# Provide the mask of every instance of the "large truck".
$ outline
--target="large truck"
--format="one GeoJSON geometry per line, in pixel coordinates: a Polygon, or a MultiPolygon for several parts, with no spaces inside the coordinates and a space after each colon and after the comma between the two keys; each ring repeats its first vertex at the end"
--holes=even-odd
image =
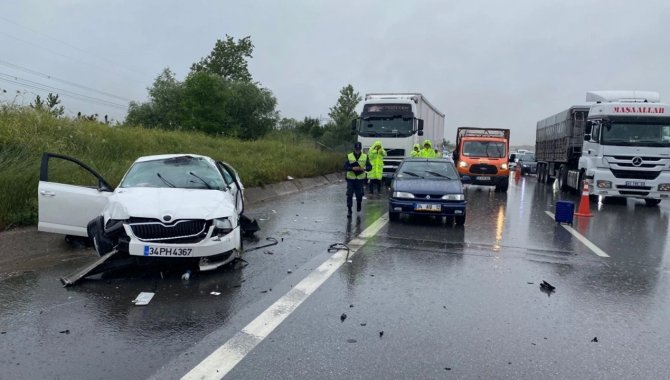
{"type": "Polygon", "coordinates": [[[435,149],[441,144],[444,138],[445,122],[445,115],[436,108],[420,93],[368,93],[365,97],[360,118],[352,121],[352,128],[358,136],[358,141],[362,143],[363,149],[368,149],[375,141],[380,140],[387,154],[384,160],[383,177],[386,181],[390,181],[400,162],[405,158],[410,156],[414,144],[421,144],[426,139],[430,139],[435,149]]]}
{"type": "Polygon", "coordinates": [[[457,129],[456,147],[453,153],[454,162],[461,177],[470,177],[470,184],[494,186],[496,191],[506,192],[509,186],[510,162],[509,145],[510,129],[488,128],[461,127],[457,129]]]}
{"type": "Polygon", "coordinates": [[[584,181],[588,182],[589,196],[641,198],[650,206],[658,205],[661,200],[670,198],[670,105],[661,103],[658,92],[640,91],[591,91],[586,94],[587,105],[577,105],[537,122],[536,152],[538,182],[550,183],[556,180],[559,188],[564,191],[582,191],[584,181]]]}

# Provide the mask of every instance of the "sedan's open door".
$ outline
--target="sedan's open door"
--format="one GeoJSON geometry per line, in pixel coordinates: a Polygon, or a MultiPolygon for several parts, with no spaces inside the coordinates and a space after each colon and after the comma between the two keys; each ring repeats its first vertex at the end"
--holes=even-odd
{"type": "Polygon", "coordinates": [[[79,236],[88,236],[86,227],[89,221],[100,214],[107,203],[108,198],[113,194],[113,188],[97,173],[90,167],[75,159],[62,155],[50,153],[44,153],[42,157],[38,190],[39,221],[38,226],[39,231],[79,236]]]}

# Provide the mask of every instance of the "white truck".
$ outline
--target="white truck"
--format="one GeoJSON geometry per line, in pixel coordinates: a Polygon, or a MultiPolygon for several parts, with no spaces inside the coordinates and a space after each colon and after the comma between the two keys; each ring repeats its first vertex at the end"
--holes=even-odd
{"type": "Polygon", "coordinates": [[[430,139],[434,148],[441,146],[444,136],[445,127],[444,114],[438,110],[420,93],[368,93],[365,97],[360,118],[352,121],[352,128],[358,136],[358,141],[362,143],[364,149],[369,148],[375,141],[379,140],[388,155],[384,161],[383,174],[384,179],[389,181],[401,161],[405,158],[410,156],[414,144],[422,144],[425,139],[430,139]]]}
{"type": "Polygon", "coordinates": [[[582,190],[583,180],[588,182],[590,196],[642,198],[650,207],[659,204],[661,200],[670,198],[670,105],[660,103],[659,93],[646,91],[593,91],[586,94],[587,105],[572,106],[566,110],[538,122],[536,136],[536,150],[538,181],[549,183],[556,179],[561,190],[582,190]]]}

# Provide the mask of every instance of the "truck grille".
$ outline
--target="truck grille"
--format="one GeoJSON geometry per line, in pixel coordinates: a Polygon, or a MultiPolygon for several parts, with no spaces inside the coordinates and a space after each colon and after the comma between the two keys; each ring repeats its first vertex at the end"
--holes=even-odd
{"type": "Polygon", "coordinates": [[[157,220],[147,221],[145,219],[142,221],[132,221],[129,224],[135,236],[142,241],[159,241],[166,242],[172,240],[179,240],[190,239],[198,237],[204,238],[206,233],[207,223],[205,220],[178,220],[171,224],[167,225],[157,220]]]}
{"type": "Polygon", "coordinates": [[[387,149],[386,152],[388,157],[405,157],[405,150],[403,149],[387,149]]]}
{"type": "Polygon", "coordinates": [[[470,173],[475,174],[497,174],[498,172],[497,167],[492,165],[484,164],[475,164],[470,167],[470,173]]]}
{"type": "Polygon", "coordinates": [[[660,171],[651,171],[629,170],[622,170],[610,169],[612,173],[616,178],[631,179],[637,179],[654,180],[660,175],[660,171]]]}

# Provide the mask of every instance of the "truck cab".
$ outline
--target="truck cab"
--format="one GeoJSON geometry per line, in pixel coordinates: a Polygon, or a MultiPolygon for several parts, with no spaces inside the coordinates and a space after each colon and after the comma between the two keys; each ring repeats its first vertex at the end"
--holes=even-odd
{"type": "Polygon", "coordinates": [[[509,141],[510,133],[509,129],[460,127],[457,131],[456,149],[454,153],[454,160],[461,177],[469,176],[472,184],[479,185],[495,186],[496,191],[506,192],[509,185],[509,141]]]}

